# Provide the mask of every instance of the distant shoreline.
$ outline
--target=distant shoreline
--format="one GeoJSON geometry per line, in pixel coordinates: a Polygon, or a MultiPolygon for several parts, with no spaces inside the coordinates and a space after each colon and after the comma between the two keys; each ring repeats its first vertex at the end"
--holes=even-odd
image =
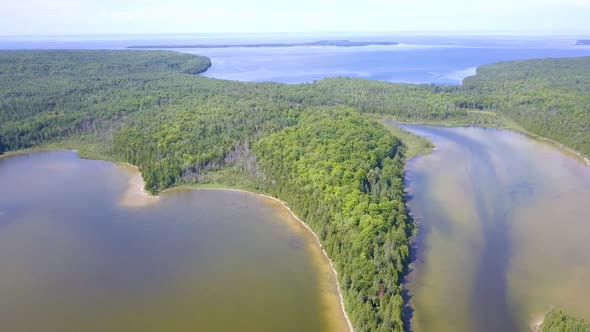
{"type": "Polygon", "coordinates": [[[206,49],[211,48],[260,48],[264,47],[268,48],[287,47],[300,47],[305,46],[309,47],[313,46],[328,47],[328,46],[335,47],[353,47],[376,46],[392,46],[399,45],[399,42],[377,41],[360,41],[338,40],[320,40],[320,41],[293,43],[268,43],[246,44],[206,44],[184,45],[147,45],[129,46],[128,49],[171,49],[194,48],[202,48],[206,49]]]}
{"type": "Polygon", "coordinates": [[[575,45],[590,45],[590,40],[577,40],[575,45]]]}

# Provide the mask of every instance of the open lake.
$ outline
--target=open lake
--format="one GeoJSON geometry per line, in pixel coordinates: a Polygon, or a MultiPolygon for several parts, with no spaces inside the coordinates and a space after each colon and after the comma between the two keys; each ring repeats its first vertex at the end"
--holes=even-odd
{"type": "Polygon", "coordinates": [[[417,125],[400,125],[404,129],[432,140],[436,146],[434,153],[409,160],[407,178],[411,212],[419,221],[419,231],[416,241],[416,257],[406,285],[410,298],[409,304],[413,310],[412,327],[414,331],[464,332],[479,331],[529,331],[553,305],[590,320],[590,278],[590,169],[584,160],[549,143],[535,140],[514,132],[480,128],[447,128],[417,125]]]}
{"type": "Polygon", "coordinates": [[[552,57],[590,56],[590,46],[575,45],[577,39],[589,39],[584,35],[570,36],[558,35],[536,36],[500,35],[444,35],[438,34],[424,35],[392,33],[329,33],[277,34],[209,34],[155,35],[79,36],[28,36],[0,37],[0,49],[123,49],[129,46],[148,45],[186,45],[288,43],[306,42],[322,40],[382,41],[399,42],[398,46],[339,47],[305,46],[296,47],[220,48],[176,48],[171,50],[209,56],[212,61],[212,67],[202,75],[209,77],[245,81],[271,81],[287,83],[299,83],[310,82],[328,77],[343,76],[394,82],[417,83],[460,84],[464,77],[474,75],[477,66],[502,61],[552,57]]]}
{"type": "Polygon", "coordinates": [[[138,185],[142,183],[136,170],[113,163],[79,159],[73,151],[37,152],[0,159],[0,330],[4,331],[115,332],[142,331],[344,331],[347,327],[341,308],[333,274],[314,237],[279,203],[255,194],[223,190],[168,190],[156,198],[144,198],[138,185]]]}

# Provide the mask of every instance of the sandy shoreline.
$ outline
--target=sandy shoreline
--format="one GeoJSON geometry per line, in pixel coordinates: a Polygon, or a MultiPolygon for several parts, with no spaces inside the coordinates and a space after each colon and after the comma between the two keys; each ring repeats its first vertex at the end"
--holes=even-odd
{"type": "MultiPolygon", "coordinates": [[[[341,311],[346,321],[349,331],[354,331],[351,321],[345,309],[344,299],[339,282],[337,278],[338,273],[335,268],[333,263],[321,243],[316,233],[302,220],[298,217],[286,203],[279,199],[269,195],[241,189],[214,187],[210,188],[196,187],[187,187],[182,189],[201,190],[220,190],[240,192],[251,194],[276,202],[289,212],[290,216],[295,220],[314,237],[316,243],[328,263],[333,275],[339,299],[341,311]]],[[[128,183],[128,187],[120,201],[121,205],[127,207],[140,207],[150,205],[158,201],[160,196],[150,194],[145,189],[145,183],[137,166],[121,162],[112,162],[126,171],[130,172],[131,176],[128,183]]],[[[0,156],[2,158],[44,151],[70,151],[77,154],[77,150],[53,149],[38,149],[34,150],[26,150],[6,153],[0,156]]],[[[172,190],[179,188],[170,188],[163,191],[172,190]]]]}
{"type": "Polygon", "coordinates": [[[121,205],[127,207],[139,207],[149,205],[155,203],[160,197],[151,194],[145,190],[145,183],[140,172],[138,167],[127,163],[116,163],[126,171],[130,171],[131,175],[130,179],[128,183],[128,187],[120,202],[121,205]]]}
{"type": "MultiPolygon", "coordinates": [[[[335,268],[333,263],[322,245],[318,236],[305,222],[298,217],[286,203],[279,199],[266,194],[258,193],[242,189],[214,187],[210,188],[196,187],[185,187],[181,189],[200,190],[212,190],[240,192],[254,195],[276,202],[290,214],[291,218],[295,220],[314,237],[317,246],[319,247],[333,274],[339,299],[340,307],[347,324],[349,331],[353,332],[354,330],[348,314],[345,309],[344,299],[339,282],[337,278],[338,273],[335,268]]],[[[145,191],[143,179],[137,167],[126,163],[118,163],[126,168],[134,170],[134,174],[129,182],[129,187],[121,201],[121,204],[128,207],[138,207],[148,205],[156,202],[159,196],[155,196],[145,191]]],[[[170,188],[161,192],[163,193],[169,190],[177,190],[180,188],[170,188]]]]}
{"type": "Polygon", "coordinates": [[[319,238],[315,232],[303,221],[299,218],[285,202],[277,198],[264,194],[249,191],[240,189],[226,188],[194,188],[192,189],[207,190],[218,190],[233,191],[247,193],[256,195],[273,201],[279,203],[282,207],[288,211],[293,219],[297,221],[308,231],[312,234],[318,246],[323,254],[325,258],[328,262],[331,270],[334,276],[334,279],[337,287],[340,304],[342,312],[346,320],[349,330],[350,331],[354,331],[352,324],[348,315],[345,309],[344,300],[340,285],[337,278],[338,273],[335,268],[333,263],[321,243],[319,238]]]}

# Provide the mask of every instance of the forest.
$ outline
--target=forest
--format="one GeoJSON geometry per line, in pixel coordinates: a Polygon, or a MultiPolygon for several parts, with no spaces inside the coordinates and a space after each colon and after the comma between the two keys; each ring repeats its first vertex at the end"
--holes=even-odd
{"type": "Polygon", "coordinates": [[[402,143],[379,124],[364,117],[352,109],[340,109],[322,108],[308,110],[301,114],[296,125],[262,138],[253,147],[264,175],[263,190],[288,202],[295,212],[306,221],[319,237],[327,253],[335,264],[348,312],[356,328],[361,331],[403,331],[402,315],[404,303],[401,284],[410,253],[410,237],[414,227],[406,214],[404,200],[402,143]]]}
{"type": "Polygon", "coordinates": [[[590,155],[590,57],[564,59],[546,59],[499,63],[480,67],[477,71],[477,76],[469,77],[465,79],[455,100],[456,104],[466,107],[492,111],[512,120],[527,131],[543,137],[549,138],[586,155],[590,155]]]}
{"type": "Polygon", "coordinates": [[[268,193],[285,201],[317,234],[337,269],[346,307],[356,331],[404,331],[401,283],[408,264],[411,238],[415,227],[404,205],[404,165],[408,147],[373,118],[386,117],[400,121],[515,128],[552,139],[586,155],[590,155],[590,58],[532,60],[483,66],[460,86],[398,84],[347,78],[329,78],[310,84],[251,83],[213,79],[197,75],[212,66],[209,58],[167,51],[65,51],[0,51],[0,152],[49,147],[75,149],[89,157],[128,162],[140,168],[148,191],[155,193],[173,186],[208,182],[236,186],[268,193]]]}

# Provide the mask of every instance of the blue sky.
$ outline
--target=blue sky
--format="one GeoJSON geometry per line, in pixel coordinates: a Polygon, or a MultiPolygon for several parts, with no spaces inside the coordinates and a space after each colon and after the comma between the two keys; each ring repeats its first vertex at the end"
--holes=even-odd
{"type": "Polygon", "coordinates": [[[294,1],[262,0],[91,0],[3,0],[0,6],[0,35],[103,34],[163,33],[274,32],[317,32],[356,31],[360,32],[381,31],[401,32],[406,31],[475,32],[558,33],[590,34],[590,0],[356,0],[298,0],[294,1]]]}

